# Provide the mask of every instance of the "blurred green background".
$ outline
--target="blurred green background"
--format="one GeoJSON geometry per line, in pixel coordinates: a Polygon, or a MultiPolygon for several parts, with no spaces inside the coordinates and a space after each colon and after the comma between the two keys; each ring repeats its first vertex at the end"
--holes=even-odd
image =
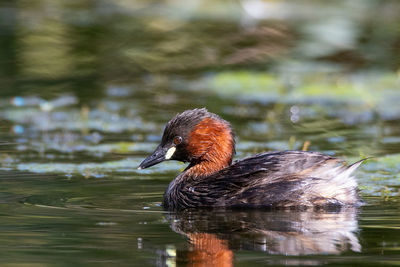
{"type": "MultiPolygon", "coordinates": [[[[291,149],[302,149],[305,143],[309,143],[308,149],[342,157],[350,161],[369,156],[376,157],[363,164],[357,174],[362,196],[369,205],[350,221],[356,224],[352,232],[360,231],[361,254],[354,249],[328,259],[300,257],[291,263],[302,264],[318,263],[377,264],[387,262],[398,264],[399,215],[400,175],[400,1],[391,0],[320,1],[314,0],[288,1],[270,0],[212,1],[208,0],[128,1],[83,0],[79,1],[21,0],[5,0],[0,3],[0,196],[2,258],[5,264],[27,264],[50,265],[57,263],[107,264],[112,263],[150,265],[179,263],[192,248],[166,218],[160,206],[162,195],[169,182],[185,165],[171,161],[139,172],[135,167],[157,146],[166,122],[177,113],[189,108],[206,107],[231,122],[236,134],[237,158],[263,151],[291,149]]],[[[285,265],[285,258],[282,251],[273,259],[250,248],[235,248],[235,264],[250,265],[261,262],[285,265]]],[[[265,220],[265,214],[259,217],[261,225],[265,220]]]]}

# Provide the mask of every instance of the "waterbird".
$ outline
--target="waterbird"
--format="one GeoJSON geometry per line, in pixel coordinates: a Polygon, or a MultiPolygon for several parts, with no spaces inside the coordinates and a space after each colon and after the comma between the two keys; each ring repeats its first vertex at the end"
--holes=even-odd
{"type": "Polygon", "coordinates": [[[305,151],[277,151],[261,153],[238,160],[232,163],[232,159],[235,153],[235,141],[233,131],[230,123],[204,108],[197,108],[179,113],[169,121],[164,130],[161,142],[152,154],[143,160],[137,169],[147,168],[167,160],[175,160],[189,163],[185,170],[171,181],[164,195],[163,205],[166,210],[181,210],[193,208],[299,208],[340,208],[346,206],[357,206],[362,203],[358,195],[357,182],[352,174],[365,159],[360,160],[350,165],[341,159],[317,152],[305,151]]]}

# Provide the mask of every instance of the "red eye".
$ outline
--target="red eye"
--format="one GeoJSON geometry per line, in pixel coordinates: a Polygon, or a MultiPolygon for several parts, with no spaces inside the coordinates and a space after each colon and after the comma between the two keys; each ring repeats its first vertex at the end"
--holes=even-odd
{"type": "Polygon", "coordinates": [[[182,137],[178,136],[177,136],[173,139],[173,143],[176,145],[180,144],[182,141],[182,137]]]}

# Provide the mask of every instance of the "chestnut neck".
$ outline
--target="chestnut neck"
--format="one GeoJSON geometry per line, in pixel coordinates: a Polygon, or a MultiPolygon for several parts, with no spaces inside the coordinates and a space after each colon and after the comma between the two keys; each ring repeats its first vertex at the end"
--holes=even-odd
{"type": "Polygon", "coordinates": [[[207,176],[227,167],[231,164],[234,151],[234,139],[231,128],[228,122],[218,118],[205,118],[193,128],[189,136],[189,141],[187,149],[191,156],[190,164],[186,170],[185,174],[196,177],[203,176],[207,176]]]}

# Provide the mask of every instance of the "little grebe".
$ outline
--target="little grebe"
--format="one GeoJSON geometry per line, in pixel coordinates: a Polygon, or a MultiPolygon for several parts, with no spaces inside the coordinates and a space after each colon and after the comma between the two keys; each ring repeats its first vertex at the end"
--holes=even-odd
{"type": "Polygon", "coordinates": [[[254,155],[232,163],[232,158],[235,152],[235,144],[234,137],[230,124],[216,115],[203,108],[184,111],[171,119],[166,126],[160,144],[153,153],[140,164],[139,169],[147,168],[166,160],[176,160],[190,163],[187,168],[170,183],[164,195],[164,207],[171,210],[176,210],[197,207],[273,207],[281,208],[292,207],[323,207],[356,205],[360,203],[357,191],[357,182],[351,174],[361,164],[363,160],[357,162],[351,165],[346,165],[342,160],[316,152],[292,151],[271,152],[254,155]]]}

